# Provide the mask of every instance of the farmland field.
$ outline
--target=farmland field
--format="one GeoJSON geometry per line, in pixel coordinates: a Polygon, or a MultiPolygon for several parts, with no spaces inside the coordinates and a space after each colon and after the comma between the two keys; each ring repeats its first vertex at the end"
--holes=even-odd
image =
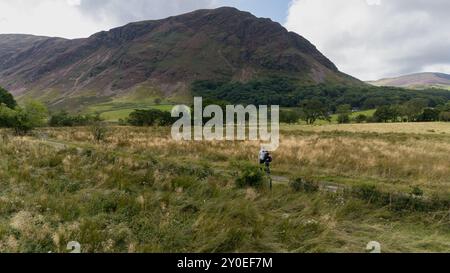
{"type": "Polygon", "coordinates": [[[5,130],[0,131],[0,252],[65,252],[68,241],[79,241],[84,252],[364,252],[369,241],[379,241],[383,252],[450,252],[450,123],[404,123],[396,124],[328,125],[320,126],[295,125],[282,127],[280,148],[274,154],[273,173],[274,187],[242,188],[236,186],[236,179],[242,176],[242,167],[257,161],[259,142],[174,142],[168,128],[109,127],[105,141],[95,143],[89,128],[40,128],[33,136],[15,137],[5,130]],[[289,183],[299,177],[305,184],[289,183]]]}

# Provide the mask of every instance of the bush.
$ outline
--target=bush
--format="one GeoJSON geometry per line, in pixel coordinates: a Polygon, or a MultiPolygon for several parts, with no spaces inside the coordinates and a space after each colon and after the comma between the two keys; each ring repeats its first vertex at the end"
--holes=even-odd
{"type": "Polygon", "coordinates": [[[168,126],[173,124],[174,120],[171,116],[171,113],[158,110],[150,109],[152,110],[136,110],[129,115],[128,122],[130,125],[137,126],[153,126],[157,125],[162,126],[168,126]]]}
{"type": "Polygon", "coordinates": [[[338,117],[338,123],[341,124],[345,124],[350,123],[350,116],[347,114],[339,114],[338,117]]]}
{"type": "Polygon", "coordinates": [[[299,178],[292,179],[289,185],[295,192],[305,192],[309,193],[318,192],[320,189],[320,187],[318,183],[309,179],[299,178]]]}
{"type": "Polygon", "coordinates": [[[301,118],[301,114],[297,111],[289,110],[281,110],[280,113],[280,122],[282,123],[293,124],[297,123],[300,119],[301,118]]]}
{"type": "Polygon", "coordinates": [[[51,115],[50,119],[49,120],[49,126],[54,127],[67,127],[80,126],[84,126],[97,122],[101,121],[101,119],[98,114],[94,116],[92,115],[70,115],[65,111],[61,111],[61,112],[51,115]]]}
{"type": "Polygon", "coordinates": [[[238,178],[236,180],[236,186],[240,188],[250,187],[259,188],[263,187],[267,180],[266,174],[264,172],[259,166],[250,165],[247,165],[240,167],[238,178]]]}
{"type": "Polygon", "coordinates": [[[357,186],[353,189],[353,191],[354,195],[359,198],[363,200],[365,200],[369,202],[376,202],[381,200],[382,198],[382,194],[377,188],[375,185],[365,184],[357,186]]]}
{"type": "Polygon", "coordinates": [[[15,110],[11,109],[4,104],[0,104],[0,128],[10,128],[13,126],[15,117],[17,113],[15,110]]]}
{"type": "Polygon", "coordinates": [[[367,116],[363,114],[359,114],[355,119],[355,122],[358,123],[363,123],[367,121],[368,119],[368,117],[367,116]]]}
{"type": "Polygon", "coordinates": [[[16,135],[24,135],[36,127],[45,125],[45,123],[47,116],[47,108],[42,104],[38,102],[34,101],[28,101],[23,108],[17,107],[14,109],[9,108],[4,105],[0,105],[0,127],[4,127],[13,128],[16,135]]]}
{"type": "Polygon", "coordinates": [[[411,188],[411,190],[410,194],[414,197],[422,197],[424,195],[424,191],[419,187],[417,186],[415,186],[411,188]]]}
{"type": "Polygon", "coordinates": [[[442,121],[449,122],[450,120],[450,112],[441,112],[439,116],[440,121],[442,121]]]}
{"type": "Polygon", "coordinates": [[[91,126],[90,130],[92,134],[93,138],[96,142],[100,142],[105,140],[107,135],[108,129],[105,123],[101,122],[97,122],[92,125],[91,126]]]}

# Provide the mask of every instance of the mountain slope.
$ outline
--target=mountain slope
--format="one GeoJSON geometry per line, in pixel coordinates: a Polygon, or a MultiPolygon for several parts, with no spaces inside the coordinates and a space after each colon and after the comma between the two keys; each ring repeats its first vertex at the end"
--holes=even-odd
{"type": "Polygon", "coordinates": [[[408,75],[403,76],[394,78],[382,79],[381,80],[368,82],[369,83],[376,86],[390,86],[406,88],[413,89],[424,89],[431,88],[450,89],[450,75],[441,73],[429,73],[420,73],[408,75]]]}
{"type": "Polygon", "coordinates": [[[213,10],[201,10],[161,20],[139,22],[95,34],[88,38],[72,40],[22,35],[0,35],[0,84],[7,88],[17,97],[22,98],[31,97],[41,99],[54,108],[78,109],[98,103],[119,100],[125,101],[140,100],[150,97],[162,97],[174,100],[186,100],[190,97],[189,88],[193,81],[200,80],[245,81],[259,77],[280,75],[295,77],[305,84],[326,83],[361,84],[358,80],[339,72],[335,65],[317,50],[315,46],[302,37],[285,29],[280,25],[268,19],[257,18],[249,13],[232,8],[221,8],[213,10]]]}

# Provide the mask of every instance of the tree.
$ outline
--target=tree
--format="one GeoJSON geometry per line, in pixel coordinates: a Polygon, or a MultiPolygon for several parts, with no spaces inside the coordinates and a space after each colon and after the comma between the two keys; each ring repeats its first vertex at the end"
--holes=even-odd
{"type": "Polygon", "coordinates": [[[338,117],[338,123],[341,124],[345,124],[350,123],[351,120],[349,114],[348,114],[342,113],[344,114],[339,114],[338,117]]]}
{"type": "Polygon", "coordinates": [[[396,108],[392,106],[382,106],[378,108],[374,114],[374,117],[375,121],[379,122],[383,122],[396,121],[398,116],[398,112],[396,108]]]}
{"type": "Polygon", "coordinates": [[[152,126],[156,125],[163,126],[167,126],[173,123],[173,118],[171,117],[171,113],[158,110],[151,109],[149,110],[136,110],[130,114],[128,119],[128,123],[134,126],[152,126]]]}
{"type": "Polygon", "coordinates": [[[422,112],[424,108],[428,107],[429,100],[425,99],[416,98],[409,101],[404,104],[402,108],[402,115],[406,116],[409,122],[413,122],[417,120],[422,112]]]}
{"type": "Polygon", "coordinates": [[[320,100],[316,98],[313,98],[313,99],[305,101],[301,106],[302,106],[302,119],[306,121],[307,123],[311,125],[315,123],[318,119],[322,119],[330,121],[330,118],[327,107],[320,100]]]}
{"type": "Polygon", "coordinates": [[[27,121],[34,127],[37,127],[45,125],[47,117],[48,117],[48,111],[45,105],[37,101],[32,100],[28,100],[30,101],[25,102],[24,109],[23,107],[24,112],[27,117],[27,121]]]}
{"type": "Polygon", "coordinates": [[[439,116],[439,120],[441,121],[450,122],[450,111],[448,112],[441,112],[439,116]]]}
{"type": "Polygon", "coordinates": [[[54,127],[64,127],[81,126],[92,125],[93,123],[101,121],[101,119],[99,115],[71,115],[65,111],[62,111],[51,115],[49,121],[49,126],[54,127]]]}
{"type": "Polygon", "coordinates": [[[8,107],[4,104],[0,104],[0,128],[9,128],[13,126],[15,116],[17,113],[16,111],[8,107]]]}
{"type": "Polygon", "coordinates": [[[351,119],[350,120],[350,115],[352,111],[352,106],[348,104],[344,104],[337,107],[337,111],[336,112],[338,115],[338,122],[339,124],[343,124],[350,123],[351,119]]]}
{"type": "Polygon", "coordinates": [[[436,109],[437,109],[441,112],[450,112],[450,101],[445,104],[442,104],[436,107],[436,109]]]}
{"type": "Polygon", "coordinates": [[[341,105],[337,107],[336,113],[339,114],[350,114],[352,111],[352,106],[348,104],[343,104],[345,105],[341,105]]]}
{"type": "Polygon", "coordinates": [[[8,108],[13,109],[17,106],[17,105],[16,101],[15,101],[13,96],[6,90],[1,87],[0,88],[0,104],[5,104],[8,108]]]}
{"type": "Polygon", "coordinates": [[[426,108],[422,111],[424,112],[419,116],[418,120],[420,121],[427,122],[438,121],[441,112],[439,110],[432,108],[426,108]]]}
{"type": "Polygon", "coordinates": [[[368,117],[367,116],[363,114],[359,114],[355,119],[355,122],[358,123],[363,123],[367,121],[368,119],[368,117]]]}
{"type": "Polygon", "coordinates": [[[33,129],[37,127],[45,125],[46,120],[48,113],[47,109],[44,105],[39,102],[30,100],[26,102],[23,108],[19,107],[16,107],[9,127],[12,127],[17,135],[22,135],[26,134],[33,129]]]}
{"type": "Polygon", "coordinates": [[[290,124],[294,124],[298,122],[300,120],[301,116],[299,112],[294,110],[281,110],[280,113],[280,122],[290,124]]]}

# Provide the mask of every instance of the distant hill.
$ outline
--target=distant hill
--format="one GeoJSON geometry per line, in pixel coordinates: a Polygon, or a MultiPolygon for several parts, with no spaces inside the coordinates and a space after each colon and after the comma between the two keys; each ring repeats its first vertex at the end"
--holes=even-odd
{"type": "Polygon", "coordinates": [[[268,19],[258,18],[249,13],[240,11],[234,8],[220,8],[212,10],[201,10],[161,20],[137,22],[121,27],[95,34],[88,38],[71,40],[59,38],[41,37],[26,35],[0,35],[0,85],[8,89],[20,100],[30,97],[39,99],[47,103],[51,108],[80,109],[104,103],[118,103],[143,102],[161,98],[166,102],[186,101],[191,97],[190,88],[192,82],[199,80],[208,80],[244,82],[258,78],[284,75],[291,77],[306,85],[328,83],[348,85],[357,84],[362,85],[360,81],[340,72],[334,64],[317,50],[315,46],[298,34],[288,31],[279,24],[268,19]]]}
{"type": "Polygon", "coordinates": [[[382,79],[377,81],[373,81],[367,82],[376,86],[389,86],[406,88],[419,90],[422,89],[434,88],[445,89],[450,90],[450,75],[441,73],[419,73],[415,74],[407,75],[401,77],[382,79]]]}

